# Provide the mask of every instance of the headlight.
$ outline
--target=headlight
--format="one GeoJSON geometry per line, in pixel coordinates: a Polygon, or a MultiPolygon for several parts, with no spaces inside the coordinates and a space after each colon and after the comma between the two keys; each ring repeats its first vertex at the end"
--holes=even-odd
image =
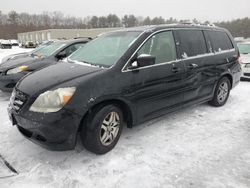
{"type": "Polygon", "coordinates": [[[75,92],[76,88],[74,87],[71,87],[67,88],[61,88],[51,91],[47,91],[39,95],[38,97],[32,105],[29,110],[35,112],[47,113],[56,112],[63,108],[69,101],[75,92]]]}
{"type": "Polygon", "coordinates": [[[18,67],[11,69],[7,71],[7,75],[14,74],[24,71],[28,70],[28,66],[21,66],[19,67],[18,67]]]}

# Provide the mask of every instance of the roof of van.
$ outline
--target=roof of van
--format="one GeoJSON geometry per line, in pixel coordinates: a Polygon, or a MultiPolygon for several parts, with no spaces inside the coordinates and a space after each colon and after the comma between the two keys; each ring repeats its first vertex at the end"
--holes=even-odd
{"type": "Polygon", "coordinates": [[[166,29],[182,28],[193,29],[199,29],[212,30],[227,31],[223,28],[221,28],[213,25],[209,25],[191,24],[164,24],[160,25],[153,25],[143,26],[137,27],[125,28],[125,30],[130,31],[148,31],[146,30],[152,31],[156,31],[166,29]]]}

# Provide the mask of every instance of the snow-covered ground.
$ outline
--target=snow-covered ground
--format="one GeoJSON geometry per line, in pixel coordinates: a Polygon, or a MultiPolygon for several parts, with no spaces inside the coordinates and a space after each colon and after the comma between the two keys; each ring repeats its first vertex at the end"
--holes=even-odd
{"type": "Polygon", "coordinates": [[[185,188],[190,187],[200,188],[207,187],[221,187],[250,188],[250,82],[243,82],[232,91],[228,102],[224,107],[218,108],[212,107],[206,104],[190,107],[143,124],[131,129],[125,129],[116,147],[106,155],[98,156],[87,151],[82,147],[79,141],[75,150],[64,152],[52,152],[35,145],[23,137],[16,128],[11,126],[6,110],[8,103],[9,95],[0,92],[0,153],[20,174],[10,177],[1,178],[5,175],[12,175],[4,165],[0,165],[0,187],[5,188],[13,187],[17,188],[36,187],[63,187],[67,188],[78,187],[99,187],[103,188],[118,187],[124,188],[181,187],[185,188]]]}

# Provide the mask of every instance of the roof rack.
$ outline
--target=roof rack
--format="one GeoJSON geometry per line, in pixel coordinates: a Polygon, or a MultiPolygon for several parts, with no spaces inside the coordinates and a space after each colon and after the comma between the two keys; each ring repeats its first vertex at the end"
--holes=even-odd
{"type": "Polygon", "coordinates": [[[187,22],[179,22],[179,24],[187,25],[194,26],[205,26],[212,27],[216,27],[214,24],[209,22],[210,23],[201,23],[187,22]]]}
{"type": "Polygon", "coordinates": [[[92,38],[90,37],[75,37],[72,39],[85,39],[92,40],[92,38]]]}

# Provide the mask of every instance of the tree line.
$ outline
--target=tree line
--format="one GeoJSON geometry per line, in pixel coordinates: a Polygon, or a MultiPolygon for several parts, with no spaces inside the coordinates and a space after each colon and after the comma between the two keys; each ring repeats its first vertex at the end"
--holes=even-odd
{"type": "MultiPolygon", "coordinates": [[[[189,20],[179,20],[171,17],[166,19],[162,17],[156,17],[152,18],[148,17],[137,17],[133,14],[129,15],[125,15],[121,18],[114,14],[110,14],[106,16],[90,16],[82,18],[70,16],[66,16],[61,12],[57,11],[53,12],[43,12],[42,14],[38,14],[18,13],[14,11],[10,11],[9,13],[5,14],[0,11],[0,38],[7,39],[12,39],[17,38],[17,33],[39,30],[50,29],[81,29],[100,28],[123,27],[130,27],[148,25],[170,24],[175,23],[185,22],[200,23],[197,19],[189,20]]],[[[250,18],[246,18],[223,22],[218,22],[214,24],[228,29],[232,33],[234,37],[250,37],[250,18]]],[[[209,23],[208,21],[203,23],[209,23]]]]}

